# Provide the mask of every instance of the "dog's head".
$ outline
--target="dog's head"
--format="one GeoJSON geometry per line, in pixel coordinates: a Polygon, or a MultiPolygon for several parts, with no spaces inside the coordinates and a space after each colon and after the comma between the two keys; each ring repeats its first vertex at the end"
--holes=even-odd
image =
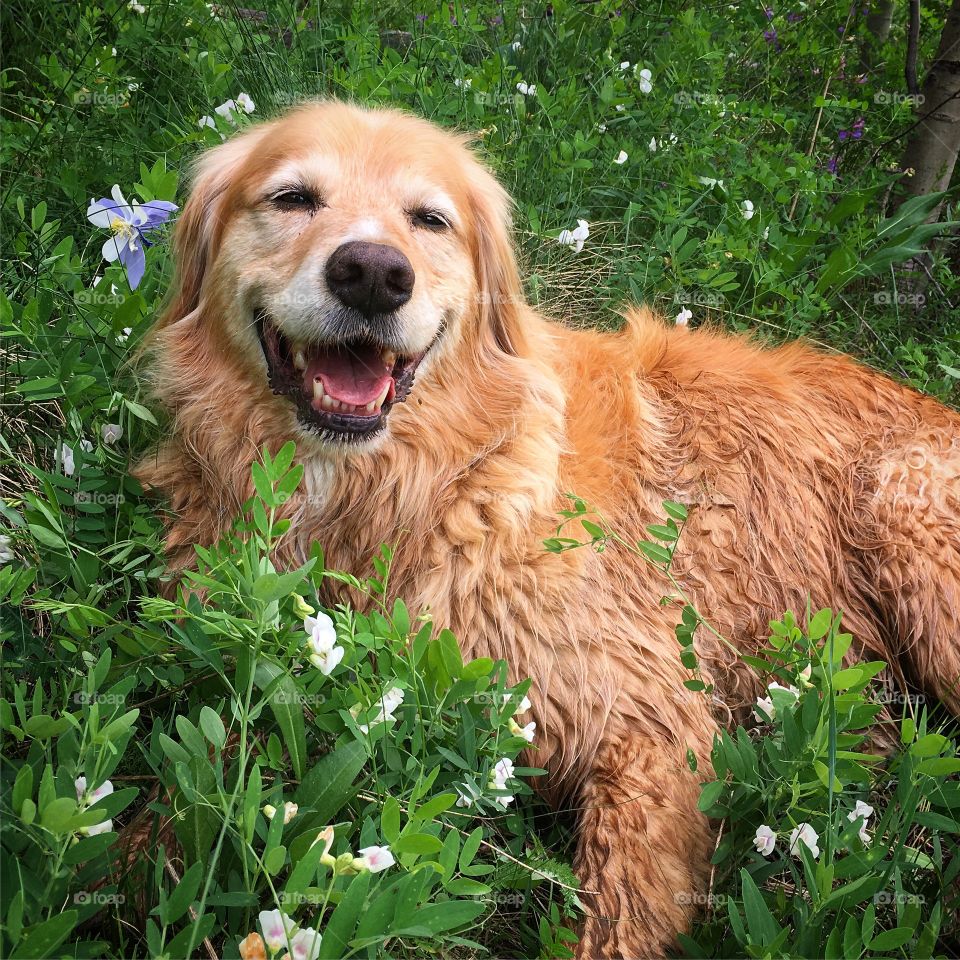
{"type": "Polygon", "coordinates": [[[159,329],[178,324],[205,326],[202,334],[232,354],[231,365],[239,375],[271,390],[296,419],[297,429],[331,448],[368,443],[386,430],[391,409],[419,388],[414,383],[467,355],[494,360],[516,354],[520,335],[517,313],[522,294],[509,239],[509,201],[505,192],[466,148],[464,139],[417,118],[393,111],[363,109],[334,101],[303,105],[277,121],[258,126],[203,155],[176,234],[177,286],[159,329]]]}

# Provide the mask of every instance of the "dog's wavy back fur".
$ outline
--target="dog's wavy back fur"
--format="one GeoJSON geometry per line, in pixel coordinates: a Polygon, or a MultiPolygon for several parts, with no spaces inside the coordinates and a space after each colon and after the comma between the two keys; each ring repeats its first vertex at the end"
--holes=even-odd
{"type": "MultiPolygon", "coordinates": [[[[853,362],[796,344],[769,349],[719,331],[670,328],[647,310],[630,310],[619,334],[570,329],[548,322],[525,305],[510,241],[509,204],[504,192],[455,138],[407,115],[379,113],[384,123],[427,148],[448,150],[469,168],[461,197],[474,247],[476,308],[460,337],[391,415],[389,439],[372,451],[326,455],[303,447],[306,494],[286,507],[294,523],[278,552],[281,562],[296,563],[320,540],[331,566],[363,574],[382,542],[397,546],[390,587],[459,635],[468,654],[505,657],[517,679],[532,675],[538,735],[535,763],[551,772],[540,786],[550,798],[578,798],[584,806],[579,868],[596,916],[584,929],[583,957],[664,950],[692,911],[673,894],[700,888],[711,841],[683,755],[692,746],[705,769],[716,718],[703,697],[686,691],[673,630],[679,613],[660,574],[624,551],[547,553],[541,542],[553,534],[568,491],[583,497],[628,539],[642,539],[667,498],[691,505],[673,569],[698,610],[743,651],[754,651],[768,634],[768,620],[788,609],[828,606],[842,612],[859,650],[886,659],[902,682],[919,686],[957,709],[960,641],[960,418],[945,407],[853,362]]],[[[177,235],[179,285],[156,329],[152,378],[157,395],[173,416],[170,437],[139,468],[140,479],[169,498],[173,513],[167,543],[173,571],[192,563],[192,544],[214,542],[250,493],[250,464],[262,444],[276,450],[293,435],[287,401],[270,393],[262,371],[245,368],[223,346],[230,291],[206,284],[205,273],[230,218],[231,189],[258,152],[284,150],[287,120],[232,141],[204,159],[177,235]]],[[[757,678],[726,647],[701,630],[697,652],[731,715],[742,719],[759,691],[757,678]]],[[[306,108],[321,123],[327,110],[362,112],[340,105],[306,108]]]]}

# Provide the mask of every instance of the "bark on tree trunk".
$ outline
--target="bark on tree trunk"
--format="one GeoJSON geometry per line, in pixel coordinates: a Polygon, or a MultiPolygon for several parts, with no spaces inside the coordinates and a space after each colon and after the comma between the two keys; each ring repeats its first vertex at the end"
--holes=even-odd
{"type": "Polygon", "coordinates": [[[861,46],[861,73],[870,73],[876,65],[876,58],[877,52],[887,40],[892,26],[895,4],[894,0],[876,0],[870,7],[866,20],[866,31],[861,46]]]}
{"type": "MultiPolygon", "coordinates": [[[[916,110],[919,120],[907,141],[901,165],[905,171],[895,192],[897,205],[909,198],[946,189],[950,183],[960,149],[960,0],[954,0],[947,16],[938,51],[922,86],[921,98],[916,110]]],[[[940,204],[930,213],[929,222],[939,219],[940,204]]]]}

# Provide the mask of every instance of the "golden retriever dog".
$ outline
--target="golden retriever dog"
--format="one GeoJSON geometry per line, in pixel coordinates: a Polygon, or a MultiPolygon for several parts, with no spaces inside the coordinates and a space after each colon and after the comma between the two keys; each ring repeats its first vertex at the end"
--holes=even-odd
{"type": "MultiPolygon", "coordinates": [[[[741,337],[666,325],[646,310],[629,310],[621,332],[568,329],[527,306],[511,242],[509,197],[458,136],[403,112],[318,101],[242,133],[202,156],[176,235],[178,274],[170,303],[152,334],[153,384],[172,421],[169,437],[137,469],[145,485],[169,497],[175,517],[166,540],[173,571],[193,563],[192,545],[215,542],[251,494],[250,466],[262,444],[274,449],[293,438],[305,469],[304,492],[285,507],[293,523],[277,552],[279,563],[300,563],[318,540],[331,567],[365,575],[382,542],[396,545],[390,588],[460,636],[466,655],[505,658],[517,680],[530,676],[538,736],[534,762],[550,771],[537,786],[550,802],[578,808],[578,870],[587,907],[580,957],[662,956],[691,921],[713,846],[710,824],[698,811],[699,780],[684,760],[690,746],[705,771],[717,722],[704,695],[687,690],[674,629],[679,616],[660,571],[624,551],[545,550],[573,491],[631,541],[662,516],[662,500],[680,501],[691,508],[672,569],[699,612],[747,653],[765,644],[770,617],[828,606],[842,613],[859,651],[887,660],[899,677],[958,709],[960,666],[960,416],[851,360],[795,344],[766,350],[741,337]]],[[[704,630],[696,642],[704,671],[737,718],[748,712],[762,685],[747,666],[704,630]]]]}

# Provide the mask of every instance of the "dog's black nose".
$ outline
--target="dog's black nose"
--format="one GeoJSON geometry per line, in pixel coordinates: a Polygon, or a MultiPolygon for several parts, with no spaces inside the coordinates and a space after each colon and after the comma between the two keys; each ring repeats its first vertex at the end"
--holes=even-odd
{"type": "Polygon", "coordinates": [[[331,292],[343,303],[358,310],[367,316],[392,312],[410,300],[415,280],[414,270],[407,257],[396,248],[386,245],[361,241],[353,241],[340,245],[329,258],[325,270],[326,281],[331,292]]]}

